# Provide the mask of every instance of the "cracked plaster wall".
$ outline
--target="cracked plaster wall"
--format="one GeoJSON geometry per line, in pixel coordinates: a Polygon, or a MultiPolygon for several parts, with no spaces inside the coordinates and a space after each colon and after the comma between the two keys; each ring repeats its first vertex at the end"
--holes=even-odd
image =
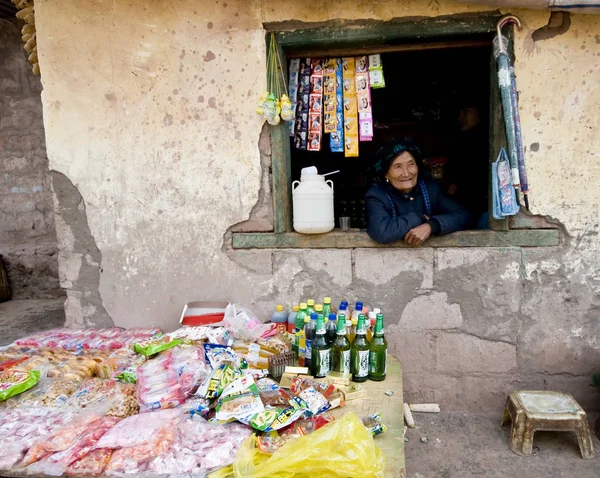
{"type": "MultiPolygon", "coordinates": [[[[305,296],[361,298],[376,302],[386,311],[390,351],[403,361],[407,399],[438,402],[446,409],[498,409],[507,391],[517,388],[553,388],[571,392],[586,406],[598,408],[588,377],[598,364],[598,208],[598,114],[598,16],[573,15],[569,31],[550,39],[534,43],[531,33],[548,22],[546,12],[518,11],[524,25],[515,40],[524,140],[528,148],[532,211],[553,216],[564,224],[569,235],[558,248],[523,249],[501,248],[390,250],[230,250],[226,243],[229,228],[267,230],[273,213],[269,209],[268,142],[260,138],[262,123],[253,110],[264,87],[265,49],[262,22],[388,19],[404,16],[429,16],[479,11],[484,8],[441,1],[289,2],[283,0],[210,2],[153,2],[152,7],[140,0],[123,3],[100,0],[84,8],[74,0],[38,0],[36,6],[45,121],[51,168],[65,176],[82,195],[90,235],[100,254],[91,254],[100,285],[76,272],[84,256],[62,247],[61,274],[75,269],[66,290],[98,292],[93,305],[102,306],[117,326],[155,325],[174,329],[183,303],[189,300],[226,298],[240,302],[265,315],[276,302],[292,303],[305,296]]],[[[72,322],[83,325],[94,323],[83,307],[72,307],[72,322]]]]}

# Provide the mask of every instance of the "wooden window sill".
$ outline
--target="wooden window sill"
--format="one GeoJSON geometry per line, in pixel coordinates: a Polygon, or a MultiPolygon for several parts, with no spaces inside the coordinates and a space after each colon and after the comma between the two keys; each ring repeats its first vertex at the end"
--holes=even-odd
{"type": "MultiPolygon", "coordinates": [[[[355,229],[347,232],[336,230],[326,234],[310,235],[305,235],[293,232],[283,233],[233,233],[233,249],[271,249],[350,248],[401,248],[410,247],[401,242],[390,244],[380,244],[369,238],[366,232],[355,229]]],[[[485,230],[479,231],[463,231],[439,237],[431,237],[422,247],[444,248],[451,247],[532,247],[555,246],[559,245],[559,229],[536,229],[534,230],[520,230],[498,231],[485,230]]]]}

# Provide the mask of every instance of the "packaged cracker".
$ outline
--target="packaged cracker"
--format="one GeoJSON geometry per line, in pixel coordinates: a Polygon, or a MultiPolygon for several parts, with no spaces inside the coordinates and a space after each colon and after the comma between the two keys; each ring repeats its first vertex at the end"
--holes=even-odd
{"type": "Polygon", "coordinates": [[[33,370],[28,372],[14,369],[7,369],[7,370],[0,372],[0,402],[24,392],[34,386],[40,379],[40,370],[33,370]]]}

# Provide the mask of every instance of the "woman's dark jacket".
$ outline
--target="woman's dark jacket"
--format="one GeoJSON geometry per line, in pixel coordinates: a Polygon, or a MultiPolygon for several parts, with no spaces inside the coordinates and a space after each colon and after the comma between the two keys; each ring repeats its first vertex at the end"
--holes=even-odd
{"type": "Polygon", "coordinates": [[[402,240],[411,229],[428,222],[431,226],[433,235],[442,235],[461,230],[467,229],[472,223],[472,218],[470,214],[453,200],[443,194],[436,183],[426,180],[421,180],[409,195],[402,193],[386,182],[375,183],[367,192],[366,196],[367,228],[368,235],[374,240],[380,243],[390,243],[402,240]],[[425,199],[421,188],[424,184],[426,188],[429,201],[429,208],[427,208],[425,199]],[[430,217],[429,222],[425,215],[430,217]]]}

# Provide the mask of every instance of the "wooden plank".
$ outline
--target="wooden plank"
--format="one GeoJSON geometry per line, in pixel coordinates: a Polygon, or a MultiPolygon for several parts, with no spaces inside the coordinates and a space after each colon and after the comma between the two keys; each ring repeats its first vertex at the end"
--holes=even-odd
{"type": "Polygon", "coordinates": [[[492,52],[491,56],[490,73],[490,107],[489,116],[490,120],[489,133],[489,159],[490,165],[488,179],[488,200],[489,222],[489,229],[496,231],[506,231],[510,228],[507,219],[498,220],[494,218],[492,214],[493,207],[492,182],[492,171],[491,164],[496,160],[501,148],[507,146],[506,137],[500,93],[497,74],[496,61],[492,52]]]}
{"type": "MultiPolygon", "coordinates": [[[[271,166],[273,195],[274,227],[275,233],[282,233],[292,231],[292,188],[291,159],[289,129],[288,123],[282,121],[278,126],[270,126],[272,168],[271,166]]],[[[287,59],[286,54],[279,44],[278,49],[283,69],[279,69],[281,82],[281,76],[286,82],[288,77],[287,68],[287,59]]],[[[286,91],[284,85],[280,83],[279,87],[281,92],[286,91]]],[[[269,41],[270,34],[267,34],[267,45],[269,41]]]]}
{"type": "Polygon", "coordinates": [[[405,52],[460,48],[468,48],[489,47],[492,40],[472,40],[470,41],[458,41],[436,42],[396,45],[384,45],[369,47],[334,48],[301,50],[288,54],[288,59],[292,58],[313,57],[338,57],[364,55],[399,52],[405,52]]]}
{"type": "Polygon", "coordinates": [[[360,418],[372,413],[380,413],[383,421],[387,428],[386,432],[374,437],[375,444],[380,447],[386,458],[386,465],[383,477],[390,478],[404,478],[406,475],[404,449],[403,389],[402,367],[398,359],[388,354],[386,379],[380,382],[368,381],[359,384],[362,389],[367,390],[369,397],[360,399],[347,401],[345,406],[331,411],[336,419],[349,412],[353,412],[360,418]],[[386,392],[390,391],[394,394],[386,396],[386,392]]]}
{"type": "MultiPolygon", "coordinates": [[[[358,231],[342,232],[338,230],[327,234],[313,235],[304,235],[293,232],[280,234],[274,233],[233,233],[233,249],[247,249],[256,248],[260,249],[329,248],[410,248],[402,242],[390,244],[380,244],[369,238],[366,232],[358,231]]],[[[530,247],[557,246],[560,238],[558,229],[538,229],[536,230],[521,230],[499,231],[484,230],[480,231],[463,231],[444,236],[430,238],[423,247],[445,248],[450,247],[530,247]]]]}
{"type": "Polygon", "coordinates": [[[356,22],[340,21],[333,24],[328,23],[303,24],[296,22],[289,23],[283,22],[268,23],[264,25],[265,29],[272,31],[277,31],[278,39],[282,47],[290,54],[295,50],[355,47],[356,48],[398,44],[408,40],[423,40],[463,35],[486,34],[494,32],[497,22],[501,16],[499,11],[470,14],[462,14],[432,17],[407,17],[385,22],[376,20],[356,22]]]}

